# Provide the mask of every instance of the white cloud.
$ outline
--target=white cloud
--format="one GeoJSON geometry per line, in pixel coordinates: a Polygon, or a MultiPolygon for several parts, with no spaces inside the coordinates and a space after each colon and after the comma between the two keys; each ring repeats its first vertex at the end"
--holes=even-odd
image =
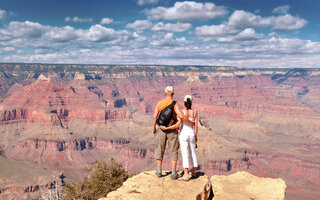
{"type": "Polygon", "coordinates": [[[133,39],[134,37],[135,39],[135,41],[142,42],[146,41],[148,39],[146,37],[142,36],[135,32],[132,34],[133,39]]]}
{"type": "MultiPolygon", "coordinates": [[[[0,55],[1,59],[7,62],[32,62],[75,63],[110,64],[136,64],[134,63],[172,65],[176,64],[197,65],[229,65],[243,67],[311,67],[319,66],[320,58],[320,43],[294,38],[283,37],[275,34],[269,36],[255,41],[250,45],[242,45],[237,43],[211,44],[209,45],[201,43],[190,43],[184,38],[180,38],[180,41],[175,41],[178,39],[171,33],[153,38],[152,44],[136,48],[132,48],[127,46],[112,46],[104,48],[63,49],[55,52],[41,52],[35,53],[21,52],[21,54],[4,55],[0,55]]],[[[136,37],[140,37],[137,33],[136,37]]]]}
{"type": "Polygon", "coordinates": [[[184,22],[188,22],[197,20],[210,19],[223,16],[228,13],[227,12],[227,11],[224,7],[220,6],[216,6],[215,4],[211,3],[198,3],[194,1],[186,1],[182,2],[176,2],[173,7],[167,8],[163,7],[159,7],[148,10],[146,10],[146,13],[149,18],[159,20],[159,19],[170,20],[174,20],[184,22]]]}
{"type": "Polygon", "coordinates": [[[228,25],[239,29],[243,29],[251,27],[267,27],[269,26],[276,30],[282,31],[289,30],[294,30],[299,29],[303,27],[307,24],[307,21],[301,18],[292,16],[293,15],[287,14],[278,16],[264,17],[259,16],[252,13],[241,10],[237,10],[233,12],[233,13],[230,17],[228,23],[227,22],[228,25]]]}
{"type": "Polygon", "coordinates": [[[300,29],[306,25],[307,23],[307,21],[298,17],[293,17],[292,15],[288,14],[284,15],[275,17],[270,17],[272,27],[276,30],[280,31],[291,30],[295,30],[300,29]]]}
{"type": "MultiPolygon", "coordinates": [[[[9,36],[2,33],[1,32],[1,28],[0,31],[0,42],[3,41],[7,41],[11,39],[9,36]]],[[[4,31],[3,30],[3,32],[4,32],[4,31]]]]}
{"type": "Polygon", "coordinates": [[[22,38],[37,39],[42,39],[47,41],[62,42],[66,42],[77,38],[78,36],[76,30],[72,27],[68,26],[60,28],[57,27],[45,26],[39,23],[35,22],[25,21],[27,22],[18,22],[12,21],[14,22],[10,22],[6,29],[2,30],[0,30],[1,31],[8,37],[10,36],[22,38]]]}
{"type": "Polygon", "coordinates": [[[221,42],[245,41],[256,40],[262,37],[262,34],[256,34],[254,28],[270,27],[275,30],[278,31],[295,30],[300,29],[306,25],[307,21],[298,17],[293,17],[292,15],[288,14],[278,16],[262,17],[258,15],[248,12],[241,10],[235,10],[229,18],[228,21],[218,25],[207,26],[207,25],[196,27],[196,33],[202,40],[207,41],[213,40],[221,42]]]}
{"type": "Polygon", "coordinates": [[[91,18],[80,18],[76,16],[72,18],[68,16],[68,17],[65,18],[65,22],[79,22],[80,23],[91,22],[94,20],[91,18]]]}
{"type": "Polygon", "coordinates": [[[168,23],[164,24],[163,22],[159,22],[153,26],[151,30],[156,31],[160,31],[177,32],[184,32],[190,29],[193,26],[189,23],[178,23],[174,24],[168,23]]]}
{"type": "Polygon", "coordinates": [[[257,44],[257,49],[254,51],[261,51],[265,53],[277,55],[275,54],[285,54],[289,55],[291,54],[293,55],[298,54],[296,55],[303,54],[319,54],[320,52],[320,43],[318,42],[313,42],[309,40],[303,40],[296,38],[286,37],[280,36],[276,34],[270,34],[268,37],[261,40],[257,44]]]}
{"type": "Polygon", "coordinates": [[[233,12],[229,19],[228,24],[230,26],[237,28],[242,29],[250,27],[261,27],[270,25],[271,22],[270,19],[266,18],[262,18],[261,16],[256,15],[252,13],[241,10],[237,10],[233,12]]]}
{"type": "Polygon", "coordinates": [[[6,11],[5,10],[1,10],[0,8],[0,20],[4,20],[6,17],[6,11]]]}
{"type": "Polygon", "coordinates": [[[8,26],[0,30],[0,46],[7,46],[23,48],[42,48],[57,49],[67,46],[83,46],[94,47],[96,43],[102,43],[105,45],[113,45],[118,44],[127,40],[130,36],[129,32],[124,30],[122,31],[116,31],[113,29],[104,27],[98,24],[92,26],[88,29],[76,29],[70,26],[60,27],[45,26],[35,22],[25,21],[27,22],[10,22],[8,26]]]}
{"type": "MultiPolygon", "coordinates": [[[[250,45],[242,45],[238,43],[209,44],[199,43],[190,43],[185,39],[177,42],[173,34],[168,34],[162,35],[162,39],[158,37],[153,38],[152,44],[135,48],[128,47],[127,45],[119,46],[111,46],[104,48],[61,49],[61,51],[32,53],[24,52],[5,55],[0,55],[1,60],[8,62],[37,62],[70,63],[114,64],[130,64],[141,63],[145,64],[184,65],[227,65],[243,67],[318,67],[320,62],[320,43],[294,38],[283,37],[275,34],[269,36],[255,41],[250,45]]],[[[137,33],[136,37],[140,37],[137,33]]]]}
{"type": "Polygon", "coordinates": [[[125,27],[137,30],[141,30],[148,29],[152,27],[152,22],[148,20],[136,20],[135,22],[127,24],[127,26],[125,27]]]}
{"type": "Polygon", "coordinates": [[[229,35],[233,35],[239,33],[239,31],[231,26],[229,26],[225,24],[221,24],[219,25],[214,25],[210,26],[204,25],[205,26],[196,27],[196,33],[198,36],[207,37],[213,37],[229,35]]]}
{"type": "Polygon", "coordinates": [[[137,3],[139,6],[145,5],[148,4],[154,4],[158,3],[159,0],[138,0],[137,3]]]}
{"type": "Polygon", "coordinates": [[[8,35],[11,35],[15,37],[38,38],[41,38],[43,34],[46,30],[46,27],[40,24],[41,23],[27,21],[25,22],[18,22],[12,21],[14,22],[10,22],[8,26],[3,32],[4,32],[8,35]]]}
{"type": "Polygon", "coordinates": [[[196,27],[196,34],[205,41],[215,40],[219,42],[225,42],[246,41],[250,41],[259,39],[263,37],[263,34],[257,34],[254,29],[250,28],[247,28],[243,30],[239,30],[227,25],[223,24],[219,25],[205,26],[196,27]]]}
{"type": "Polygon", "coordinates": [[[277,31],[298,29],[304,26],[306,21],[288,14],[277,16],[263,17],[246,11],[235,11],[227,21],[216,25],[195,27],[195,31],[188,32],[186,38],[172,32],[186,32],[193,26],[188,23],[173,23],[157,22],[154,26],[150,20],[138,20],[126,26],[135,30],[117,30],[97,24],[85,29],[75,28],[71,26],[56,27],[28,21],[24,22],[11,22],[0,28],[0,60],[8,62],[35,62],[112,64],[123,63],[164,64],[231,65],[248,67],[310,67],[319,66],[320,60],[320,42],[314,42],[285,36],[282,32],[280,36],[274,33],[265,36],[259,32],[259,28],[266,27],[277,31]],[[149,28],[155,32],[142,32],[149,28]],[[199,37],[193,37],[195,33],[199,37]],[[206,42],[212,40],[218,42],[206,42]]]}
{"type": "Polygon", "coordinates": [[[111,24],[114,20],[110,18],[102,18],[100,24],[102,25],[106,25],[111,24]]]}
{"type": "Polygon", "coordinates": [[[224,37],[226,38],[221,37],[220,39],[222,42],[226,42],[243,41],[249,41],[261,39],[263,38],[263,34],[257,34],[254,29],[250,28],[246,28],[246,29],[242,31],[233,37],[234,36],[228,37],[224,37]]]}
{"type": "Polygon", "coordinates": [[[154,39],[151,43],[151,45],[156,46],[160,46],[165,47],[163,46],[172,47],[176,47],[181,45],[185,43],[186,41],[185,37],[178,38],[177,39],[173,33],[167,33],[161,38],[155,37],[154,39]]]}
{"type": "Polygon", "coordinates": [[[273,9],[272,13],[281,14],[287,14],[290,8],[290,6],[288,5],[282,5],[284,6],[280,6],[273,9]]]}
{"type": "Polygon", "coordinates": [[[59,42],[65,42],[77,39],[78,37],[78,35],[76,31],[73,27],[67,26],[65,27],[59,28],[55,27],[49,28],[48,29],[44,36],[45,37],[49,39],[50,41],[59,42]]]}
{"type": "Polygon", "coordinates": [[[121,32],[118,32],[113,29],[104,27],[98,24],[96,25],[91,26],[89,30],[81,30],[80,34],[82,39],[89,41],[96,42],[106,42],[116,40],[121,34],[121,32]]]}
{"type": "Polygon", "coordinates": [[[78,33],[80,37],[79,39],[80,41],[89,42],[101,42],[105,44],[106,45],[115,45],[120,43],[126,41],[129,36],[129,32],[124,30],[120,31],[117,31],[111,28],[107,28],[102,26],[99,24],[90,27],[89,30],[78,30],[78,33]]]}
{"type": "Polygon", "coordinates": [[[10,52],[15,51],[15,48],[11,47],[3,47],[5,48],[0,48],[0,53],[6,53],[10,52]]]}

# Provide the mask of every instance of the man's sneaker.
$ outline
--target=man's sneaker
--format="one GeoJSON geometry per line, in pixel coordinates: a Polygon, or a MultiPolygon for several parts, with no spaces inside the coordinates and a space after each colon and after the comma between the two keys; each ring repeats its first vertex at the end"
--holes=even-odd
{"type": "Polygon", "coordinates": [[[178,173],[174,173],[173,175],[172,173],[170,179],[173,180],[174,180],[178,179],[178,175],[179,177],[178,173]]]}
{"type": "Polygon", "coordinates": [[[161,178],[162,177],[162,173],[158,171],[156,171],[155,175],[159,178],[161,178]]]}

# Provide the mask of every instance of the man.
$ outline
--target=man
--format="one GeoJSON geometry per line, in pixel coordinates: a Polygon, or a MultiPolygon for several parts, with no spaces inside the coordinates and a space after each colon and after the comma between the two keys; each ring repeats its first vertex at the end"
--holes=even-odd
{"type": "MultiPolygon", "coordinates": [[[[176,169],[178,157],[179,142],[178,137],[178,130],[176,129],[163,131],[159,130],[157,134],[156,125],[156,121],[160,112],[165,108],[170,105],[173,101],[174,90],[172,86],[167,86],[165,90],[165,98],[157,103],[154,113],[153,118],[153,133],[157,138],[157,144],[154,157],[157,159],[157,169],[156,174],[159,178],[162,177],[162,162],[165,149],[168,140],[169,155],[171,162],[172,171],[171,175],[171,179],[174,180],[178,178],[178,175],[176,169]]],[[[174,116],[178,116],[182,121],[185,121],[191,124],[195,123],[191,121],[183,114],[177,101],[174,107],[174,116]]]]}

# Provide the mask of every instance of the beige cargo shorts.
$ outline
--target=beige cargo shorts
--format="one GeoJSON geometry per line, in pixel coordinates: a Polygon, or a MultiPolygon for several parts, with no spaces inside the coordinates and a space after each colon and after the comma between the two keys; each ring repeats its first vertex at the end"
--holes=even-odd
{"type": "Polygon", "coordinates": [[[178,159],[178,152],[179,146],[178,131],[176,130],[171,130],[163,131],[159,129],[157,132],[156,137],[156,147],[154,157],[158,160],[162,160],[163,158],[166,146],[167,142],[168,144],[169,158],[173,161],[179,160],[178,159]]]}

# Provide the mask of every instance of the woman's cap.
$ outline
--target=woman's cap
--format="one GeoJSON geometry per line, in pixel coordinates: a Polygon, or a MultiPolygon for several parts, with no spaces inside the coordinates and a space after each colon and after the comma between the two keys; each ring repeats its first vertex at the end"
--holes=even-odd
{"type": "Polygon", "coordinates": [[[174,93],[174,90],[172,86],[167,86],[165,89],[165,93],[167,94],[171,94],[174,93]]]}
{"type": "Polygon", "coordinates": [[[189,98],[192,103],[192,96],[190,95],[186,95],[184,98],[184,102],[187,102],[187,98],[188,100],[189,98]]]}

